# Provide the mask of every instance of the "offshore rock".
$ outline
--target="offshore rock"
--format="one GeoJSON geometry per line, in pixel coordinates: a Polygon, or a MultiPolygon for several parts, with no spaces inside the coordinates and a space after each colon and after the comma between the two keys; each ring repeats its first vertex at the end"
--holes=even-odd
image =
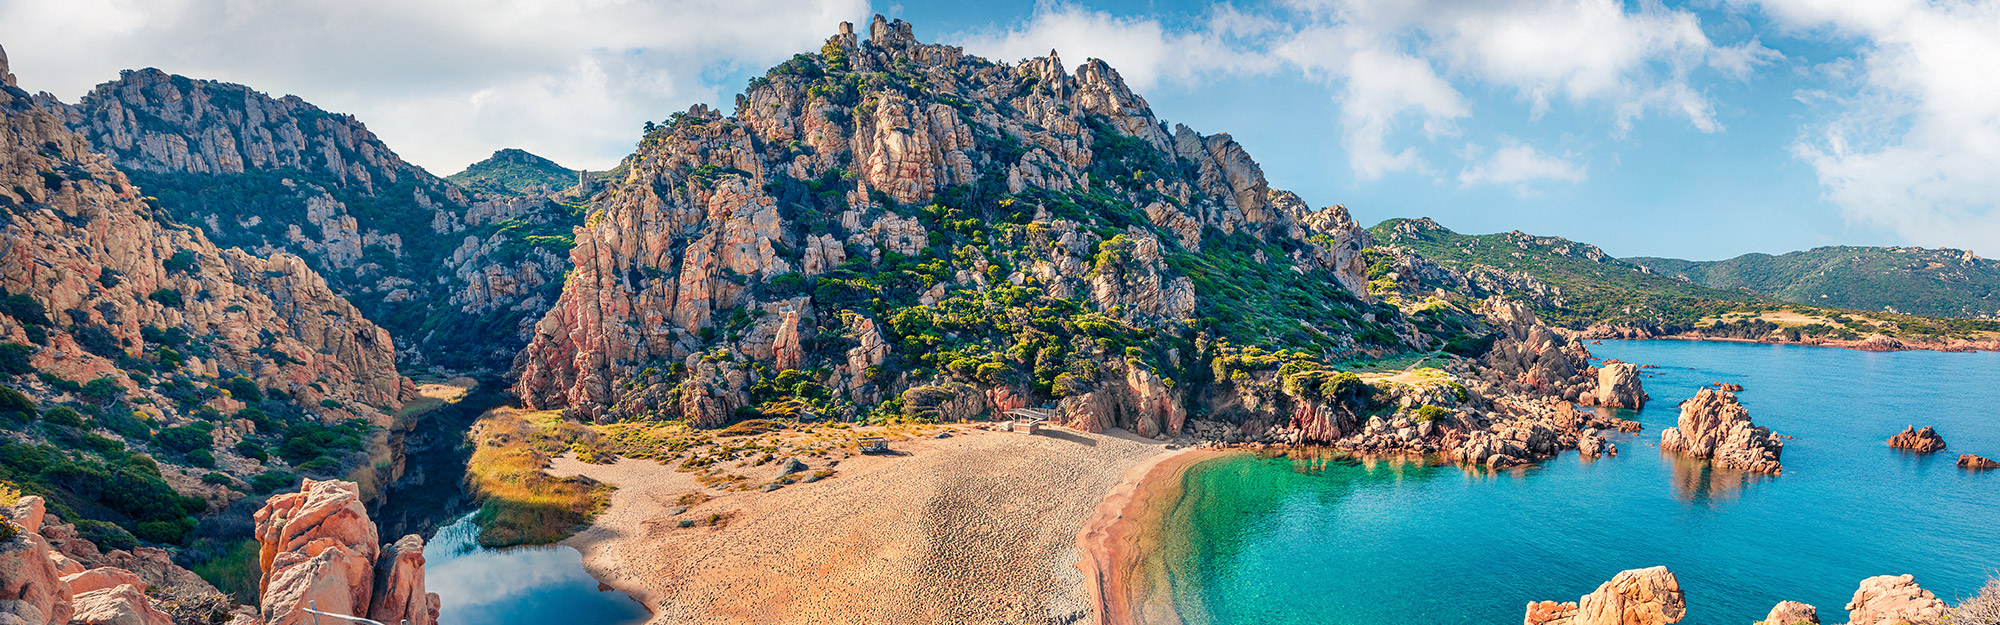
{"type": "Polygon", "coordinates": [[[1905,430],[1889,438],[1887,444],[1893,448],[1902,449],[1920,453],[1931,453],[1942,450],[1947,446],[1944,440],[1930,425],[1919,429],[1907,425],[1905,430]]]}
{"type": "Polygon", "coordinates": [[[1985,470],[2000,469],[2000,463],[1984,457],[1972,454],[1963,454],[1958,460],[1956,464],[1960,468],[1976,470],[1985,470]]]}
{"type": "Polygon", "coordinates": [[[1591,404],[1610,408],[1641,409],[1649,398],[1641,386],[1639,370],[1635,364],[1615,361],[1608,361],[1599,369],[1597,387],[1592,396],[1594,400],[1591,404]]]}
{"type": "Polygon", "coordinates": [[[1661,449],[1680,452],[1696,458],[1708,459],[1721,467],[1776,474],[1781,473],[1780,459],[1784,444],[1766,428],[1755,426],[1733,393],[1703,387],[1695,397],[1682,404],[1678,426],[1662,431],[1661,449]]]}

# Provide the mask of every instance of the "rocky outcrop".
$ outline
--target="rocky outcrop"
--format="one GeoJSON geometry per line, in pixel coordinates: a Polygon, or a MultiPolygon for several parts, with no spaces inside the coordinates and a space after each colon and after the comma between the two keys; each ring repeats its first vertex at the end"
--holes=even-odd
{"type": "Polygon", "coordinates": [[[1643,391],[1638,367],[1634,364],[1608,360],[1598,371],[1597,387],[1591,397],[1592,401],[1586,403],[1593,405],[1612,408],[1641,409],[1650,397],[1643,391]]]}
{"type": "Polygon", "coordinates": [[[1961,468],[1975,470],[1987,470],[2000,469],[2000,462],[1995,461],[1978,455],[1970,454],[1963,454],[1955,464],[1961,468]]]}
{"type": "Polygon", "coordinates": [[[1902,449],[1919,453],[1931,453],[1945,449],[1946,444],[1941,435],[1937,434],[1931,426],[1926,426],[1920,429],[1913,426],[1906,426],[1905,430],[1889,438],[1887,444],[1893,448],[1902,449]]]}
{"type": "Polygon", "coordinates": [[[0,586],[0,622],[6,622],[3,616],[11,616],[31,625],[66,624],[73,611],[73,596],[54,563],[47,542],[32,530],[11,525],[0,529],[0,536],[10,531],[13,535],[0,543],[0,586]]]}
{"type": "Polygon", "coordinates": [[[1904,625],[1910,623],[1937,623],[1949,612],[1949,605],[1915,583],[1913,576],[1905,574],[1897,576],[1885,575],[1864,579],[1845,608],[1849,614],[1849,625],[1904,625]]]}
{"type": "MultiPolygon", "coordinates": [[[[0,208],[8,216],[0,232],[0,288],[34,299],[46,316],[0,317],[0,338],[35,347],[29,360],[38,371],[82,383],[108,376],[130,392],[153,394],[120,368],[133,357],[156,358],[164,347],[177,347],[178,366],[196,374],[214,376],[229,372],[251,378],[260,388],[281,390],[329,418],[363,417],[382,425],[411,389],[395,371],[392,339],[333,291],[300,258],[282,253],[263,258],[213,245],[201,232],[162,222],[142,192],[57,117],[37,107],[18,89],[0,90],[0,151],[0,208]],[[148,329],[182,331],[190,340],[167,345],[148,329]]],[[[150,405],[170,421],[182,420],[175,402],[161,396],[150,405]]]]}
{"type": "Polygon", "coordinates": [[[81,592],[75,595],[74,603],[75,611],[69,622],[74,625],[175,625],[172,617],[154,606],[150,598],[145,595],[142,589],[131,585],[120,585],[115,587],[81,592]]]}
{"type": "Polygon", "coordinates": [[[353,482],[306,480],[299,492],[274,496],[254,516],[263,574],[260,580],[260,617],[269,625],[290,625],[307,622],[303,607],[316,604],[321,611],[358,615],[388,622],[407,618],[412,623],[430,623],[434,617],[435,596],[423,592],[421,539],[412,535],[385,546],[377,542],[377,529],[361,503],[359,487],[353,482]]]}
{"type": "Polygon", "coordinates": [[[1679,622],[1686,615],[1686,602],[1675,575],[1662,566],[1621,572],[1589,594],[1582,597],[1576,602],[1558,602],[1546,601],[1528,603],[1523,625],[1665,625],[1679,622]]]}
{"type": "Polygon", "coordinates": [[[1493,345],[1481,359],[1487,368],[1481,375],[1501,381],[1513,390],[1558,397],[1582,404],[1616,408],[1641,408],[1650,397],[1644,392],[1637,366],[1615,361],[1607,362],[1601,369],[1590,364],[1591,354],[1582,343],[1568,338],[1542,322],[1525,303],[1494,295],[1483,302],[1477,311],[1497,333],[1493,345]]]}
{"type": "Polygon", "coordinates": [[[1696,396],[1681,405],[1678,426],[1664,430],[1661,437],[1660,448],[1715,462],[1717,466],[1748,471],[1776,474],[1783,472],[1780,461],[1784,443],[1765,428],[1755,426],[1734,394],[1704,387],[1696,396]]]}
{"type": "Polygon", "coordinates": [[[0,521],[0,558],[0,623],[39,625],[173,625],[173,618],[159,608],[147,593],[150,588],[165,596],[217,596],[214,589],[185,570],[163,562],[194,581],[185,581],[177,575],[152,575],[162,583],[147,580],[146,576],[126,569],[100,565],[87,570],[63,551],[51,547],[51,538],[62,541],[62,549],[94,562],[127,553],[119,550],[100,556],[94,545],[66,534],[74,530],[46,512],[42,498],[28,495],[6,510],[0,521]]]}
{"type": "Polygon", "coordinates": [[[1820,625],[1821,621],[1814,606],[1793,601],[1781,601],[1773,608],[1761,622],[1765,625],[1820,625]]]}
{"type": "Polygon", "coordinates": [[[385,321],[401,346],[405,364],[437,364],[461,368],[503,368],[522,343],[533,320],[548,310],[567,265],[565,238],[582,215],[543,196],[520,197],[484,196],[467,191],[402,160],[355,117],[326,112],[295,96],[274,98],[245,86],[184,77],[148,69],[125,72],[68,106],[47,95],[39,100],[149,194],[166,216],[201,230],[209,240],[262,257],[295,254],[368,317],[385,321]]]}

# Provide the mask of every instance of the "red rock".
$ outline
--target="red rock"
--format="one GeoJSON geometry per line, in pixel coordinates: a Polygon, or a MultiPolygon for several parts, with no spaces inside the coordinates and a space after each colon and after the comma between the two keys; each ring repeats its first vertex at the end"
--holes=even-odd
{"type": "Polygon", "coordinates": [[[1893,448],[1903,449],[1921,453],[1930,453],[1942,450],[1947,446],[1944,439],[1929,426],[1919,429],[1907,425],[1905,430],[1889,438],[1888,445],[1893,448]]]}
{"type": "Polygon", "coordinates": [[[1921,623],[1936,622],[1948,612],[1949,606],[1915,583],[1913,576],[1905,574],[1898,576],[1882,575],[1863,580],[1845,609],[1849,611],[1849,625],[1901,625],[1905,623],[1921,623]]]}
{"type": "Polygon", "coordinates": [[[1662,433],[1660,447],[1698,458],[1707,459],[1722,467],[1776,474],[1782,471],[1780,460],[1784,442],[1771,435],[1768,429],[1754,426],[1745,410],[1732,393],[1703,387],[1695,397],[1682,404],[1677,427],[1665,429],[1662,433]]]}
{"type": "Polygon", "coordinates": [[[68,622],[74,625],[174,625],[172,617],[154,607],[150,598],[137,588],[130,585],[120,585],[115,587],[95,590],[78,594],[75,598],[75,613],[68,622]]]}
{"type": "Polygon", "coordinates": [[[1961,468],[1977,470],[1985,470],[2000,469],[2000,463],[1974,454],[1962,454],[1956,464],[1961,468]]]}
{"type": "Polygon", "coordinates": [[[1781,601],[1771,610],[1762,622],[1765,625],[1819,625],[1820,621],[1815,607],[1811,605],[1792,601],[1781,601]]]}

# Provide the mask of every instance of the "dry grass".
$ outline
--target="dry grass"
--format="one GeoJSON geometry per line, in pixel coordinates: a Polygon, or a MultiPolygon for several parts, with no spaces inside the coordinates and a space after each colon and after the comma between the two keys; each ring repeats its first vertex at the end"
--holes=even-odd
{"type": "Polygon", "coordinates": [[[1945,622],[1951,625],[2000,625],[2000,576],[1992,578],[1972,597],[1963,601],[1950,613],[1945,622]]]}
{"type": "Polygon", "coordinates": [[[569,443],[590,436],[590,429],[561,420],[555,413],[500,409],[490,413],[474,426],[471,435],[477,447],[469,462],[467,476],[472,492],[483,501],[475,520],[482,526],[479,543],[491,547],[531,544],[549,544],[562,540],[581,528],[608,505],[609,486],[582,477],[556,478],[545,473],[550,457],[566,449],[569,443]]]}

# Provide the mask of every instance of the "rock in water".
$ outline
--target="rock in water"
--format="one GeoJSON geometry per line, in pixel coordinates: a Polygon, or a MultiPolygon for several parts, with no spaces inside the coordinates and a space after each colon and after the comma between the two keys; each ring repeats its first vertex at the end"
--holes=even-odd
{"type": "Polygon", "coordinates": [[[1663,625],[1677,623],[1686,615],[1686,604],[1676,576],[1663,566],[1623,571],[1577,602],[1558,602],[1546,601],[1528,603],[1523,625],[1663,625]]]}
{"type": "Polygon", "coordinates": [[[1782,601],[1775,606],[1762,621],[1763,625],[1820,625],[1815,606],[1792,601],[1782,601]]]}
{"type": "Polygon", "coordinates": [[[1612,361],[1604,364],[1598,373],[1598,385],[1594,395],[1595,405],[1613,408],[1641,409],[1649,398],[1642,388],[1638,367],[1630,363],[1612,361]]]}
{"type": "Polygon", "coordinates": [[[1845,607],[1849,612],[1849,625],[1902,625],[1906,623],[1935,623],[1949,611],[1948,605],[1915,583],[1913,576],[1906,574],[1898,576],[1882,575],[1863,580],[1851,600],[1845,607]]]}
{"type": "Polygon", "coordinates": [[[1682,404],[1677,427],[1663,430],[1661,440],[1661,448],[1713,461],[1717,466],[1776,474],[1782,471],[1780,460],[1783,443],[1766,428],[1755,426],[1733,393],[1703,387],[1695,397],[1682,404]]]}
{"type": "Polygon", "coordinates": [[[1889,438],[1888,443],[1889,447],[1908,450],[1920,453],[1930,453],[1942,450],[1947,446],[1944,439],[1929,426],[1918,429],[1907,425],[1905,430],[1889,438]]]}
{"type": "Polygon", "coordinates": [[[2000,469],[2000,463],[1974,454],[1963,454],[1956,463],[1958,467],[1967,469],[1980,470],[1985,470],[2000,469]]]}

